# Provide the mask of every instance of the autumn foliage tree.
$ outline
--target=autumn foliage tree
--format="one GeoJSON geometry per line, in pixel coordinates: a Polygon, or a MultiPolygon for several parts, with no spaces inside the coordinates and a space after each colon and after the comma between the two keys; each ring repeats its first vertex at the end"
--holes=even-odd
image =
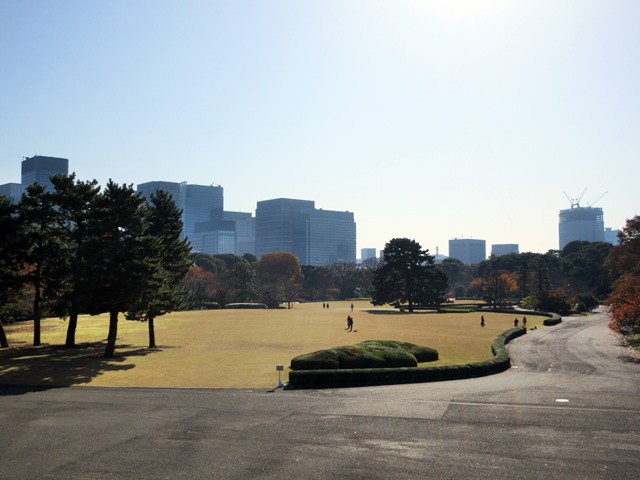
{"type": "Polygon", "coordinates": [[[513,297],[517,291],[517,281],[514,277],[514,275],[503,271],[492,270],[487,272],[483,281],[482,288],[484,296],[488,304],[494,307],[496,307],[502,304],[508,299],[513,297]]]}
{"type": "Polygon", "coordinates": [[[624,334],[640,334],[640,216],[627,220],[625,228],[619,234],[620,244],[612,250],[611,262],[620,275],[613,285],[613,291],[607,302],[610,306],[612,320],[609,327],[624,334]]]}
{"type": "Polygon", "coordinates": [[[182,288],[186,291],[188,307],[194,309],[201,309],[206,307],[209,303],[213,302],[216,294],[217,280],[215,274],[197,265],[192,265],[184,277],[181,281],[182,288]]]}
{"type": "Polygon", "coordinates": [[[271,308],[276,307],[283,301],[287,303],[289,309],[292,303],[297,297],[301,289],[302,272],[300,264],[297,256],[286,252],[275,252],[263,255],[258,262],[256,266],[256,279],[263,302],[271,308]]]}

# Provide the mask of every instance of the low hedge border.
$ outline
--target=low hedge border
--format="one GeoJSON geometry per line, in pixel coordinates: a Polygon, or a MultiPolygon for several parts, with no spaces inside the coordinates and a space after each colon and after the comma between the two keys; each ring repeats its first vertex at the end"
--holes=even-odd
{"type": "Polygon", "coordinates": [[[551,312],[544,312],[532,310],[517,310],[509,309],[491,308],[487,307],[487,308],[478,309],[478,311],[485,311],[503,313],[515,313],[521,315],[535,315],[547,317],[542,323],[546,326],[553,326],[558,324],[562,322],[562,318],[559,314],[551,312]]]}
{"type": "Polygon", "coordinates": [[[289,383],[287,389],[326,388],[337,388],[411,383],[464,379],[485,376],[502,372],[510,368],[510,359],[506,345],[512,340],[527,333],[525,328],[512,328],[500,334],[493,340],[491,348],[494,358],[486,361],[461,365],[425,367],[381,368],[359,369],[307,370],[290,370],[289,375],[289,383]]]}

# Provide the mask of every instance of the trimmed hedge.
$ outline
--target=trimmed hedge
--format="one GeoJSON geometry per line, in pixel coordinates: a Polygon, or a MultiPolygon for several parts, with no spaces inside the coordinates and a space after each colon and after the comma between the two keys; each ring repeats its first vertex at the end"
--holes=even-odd
{"type": "Polygon", "coordinates": [[[343,346],[326,349],[298,356],[291,360],[291,370],[350,369],[416,367],[418,363],[438,360],[438,351],[410,343],[390,340],[368,340],[352,346],[343,346]]]}
{"type": "Polygon", "coordinates": [[[483,311],[503,313],[512,313],[516,312],[517,314],[528,315],[534,315],[548,317],[542,322],[546,326],[553,326],[558,324],[562,322],[562,318],[558,313],[548,312],[544,312],[532,310],[512,310],[489,308],[484,309],[478,309],[478,311],[483,311]]]}
{"type": "Polygon", "coordinates": [[[230,303],[225,305],[225,309],[267,309],[268,307],[266,304],[262,303],[230,303]]]}
{"type": "Polygon", "coordinates": [[[497,336],[492,343],[491,349],[494,355],[493,359],[469,364],[448,366],[426,367],[380,368],[353,369],[291,370],[289,374],[289,383],[286,388],[325,388],[348,387],[427,382],[462,379],[478,377],[499,373],[510,368],[510,360],[506,346],[508,342],[526,333],[526,328],[511,328],[497,336]]]}
{"type": "Polygon", "coordinates": [[[559,314],[555,313],[549,313],[549,318],[545,319],[542,323],[546,326],[553,326],[558,324],[562,322],[562,319],[559,314]]]}

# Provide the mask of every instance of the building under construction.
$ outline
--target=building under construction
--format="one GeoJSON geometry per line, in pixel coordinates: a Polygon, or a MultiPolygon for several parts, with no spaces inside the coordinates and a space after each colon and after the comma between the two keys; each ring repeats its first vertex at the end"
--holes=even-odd
{"type": "Polygon", "coordinates": [[[582,207],[576,205],[569,209],[560,210],[559,215],[559,247],[561,251],[568,243],[578,240],[592,242],[604,242],[604,225],[603,212],[602,208],[588,207],[582,207]]]}

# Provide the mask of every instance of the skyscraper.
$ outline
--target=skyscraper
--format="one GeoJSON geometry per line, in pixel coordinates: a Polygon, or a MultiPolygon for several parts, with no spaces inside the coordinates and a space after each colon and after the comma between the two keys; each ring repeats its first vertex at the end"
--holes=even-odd
{"type": "Polygon", "coordinates": [[[231,221],[235,222],[235,254],[240,255],[247,253],[255,255],[255,239],[256,235],[255,222],[255,217],[250,213],[242,212],[223,211],[223,219],[226,221],[231,221]]]}
{"type": "MultiPolygon", "coordinates": [[[[186,182],[177,183],[179,182],[157,181],[151,181],[137,185],[137,191],[141,193],[144,197],[148,198],[157,191],[162,190],[170,194],[177,208],[182,211],[181,218],[184,226],[185,223],[186,191],[186,182]]],[[[186,237],[185,229],[183,227],[182,238],[186,237]]]]}
{"type": "Polygon", "coordinates": [[[559,215],[559,247],[561,251],[568,243],[578,240],[592,242],[604,242],[604,227],[603,212],[602,208],[586,207],[574,206],[573,204],[571,209],[560,210],[559,215]]]}
{"type": "Polygon", "coordinates": [[[194,251],[212,254],[235,254],[236,236],[236,225],[235,221],[225,220],[211,220],[204,222],[199,222],[195,224],[194,229],[189,235],[189,240],[194,251]]]}
{"type": "Polygon", "coordinates": [[[185,229],[188,235],[195,231],[195,224],[202,222],[207,222],[213,220],[217,220],[221,221],[223,217],[223,188],[220,186],[192,185],[187,183],[186,192],[185,219],[185,229]]]}
{"type": "Polygon", "coordinates": [[[356,259],[356,228],[353,213],[316,209],[313,201],[280,198],[258,202],[256,212],[256,256],[274,252],[289,252],[297,255],[302,265],[327,265],[344,262],[354,263],[356,259]]]}
{"type": "Polygon", "coordinates": [[[52,191],[54,187],[50,180],[50,177],[59,174],[68,175],[68,159],[64,158],[41,156],[37,155],[30,158],[26,158],[22,161],[21,170],[22,174],[21,181],[23,192],[27,186],[37,182],[42,185],[48,190],[52,191]]]}
{"type": "Polygon", "coordinates": [[[478,264],[486,259],[486,240],[470,239],[449,239],[449,258],[456,258],[466,265],[478,264]]]}
{"type": "Polygon", "coordinates": [[[214,221],[222,221],[223,217],[223,188],[219,186],[194,185],[183,182],[152,181],[137,185],[137,190],[147,197],[158,190],[163,190],[170,194],[179,209],[183,211],[184,235],[188,237],[195,232],[195,227],[197,223],[214,221]]]}

